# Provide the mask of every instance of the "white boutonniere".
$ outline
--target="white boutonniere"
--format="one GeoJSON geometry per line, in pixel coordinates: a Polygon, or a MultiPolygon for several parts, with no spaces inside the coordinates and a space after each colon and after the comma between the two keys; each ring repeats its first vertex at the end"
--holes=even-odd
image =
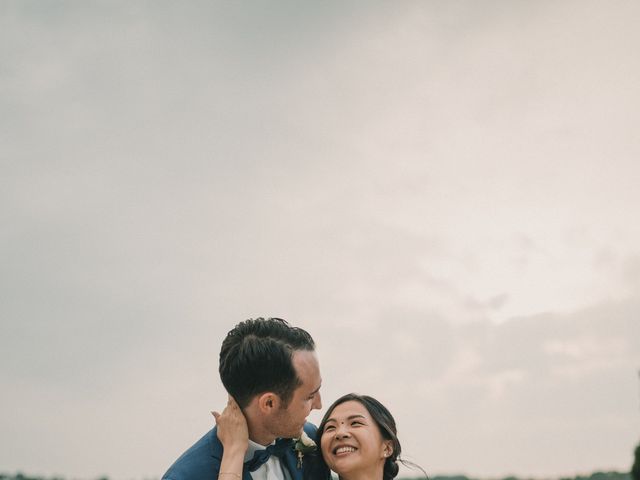
{"type": "Polygon", "coordinates": [[[302,465],[304,454],[317,450],[317,444],[303,431],[300,438],[296,439],[294,446],[294,450],[296,451],[298,460],[297,468],[302,468],[302,465]]]}

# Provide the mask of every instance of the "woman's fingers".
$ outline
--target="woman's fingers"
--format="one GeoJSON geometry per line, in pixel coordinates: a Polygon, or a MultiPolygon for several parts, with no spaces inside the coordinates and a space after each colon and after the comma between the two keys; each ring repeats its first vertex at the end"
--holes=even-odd
{"type": "Polygon", "coordinates": [[[245,450],[248,443],[248,428],[246,420],[242,411],[233,398],[229,397],[227,404],[221,413],[212,410],[211,413],[214,418],[217,428],[217,435],[225,448],[233,446],[242,446],[245,450]]]}

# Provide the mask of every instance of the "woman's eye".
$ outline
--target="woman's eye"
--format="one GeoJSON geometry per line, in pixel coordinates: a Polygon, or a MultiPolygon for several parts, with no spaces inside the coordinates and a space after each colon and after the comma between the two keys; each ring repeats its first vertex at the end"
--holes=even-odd
{"type": "Polygon", "coordinates": [[[360,421],[353,421],[351,425],[354,426],[365,425],[360,421]]]}
{"type": "Polygon", "coordinates": [[[335,427],[331,426],[326,426],[324,432],[325,430],[325,432],[333,429],[335,427]]]}

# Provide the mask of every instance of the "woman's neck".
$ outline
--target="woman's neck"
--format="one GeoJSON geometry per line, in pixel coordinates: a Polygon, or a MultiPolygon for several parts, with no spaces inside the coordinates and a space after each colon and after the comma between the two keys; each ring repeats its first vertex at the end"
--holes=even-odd
{"type": "Polygon", "coordinates": [[[339,480],[383,480],[383,469],[374,467],[366,470],[360,470],[347,473],[343,475],[339,475],[339,480]]]}

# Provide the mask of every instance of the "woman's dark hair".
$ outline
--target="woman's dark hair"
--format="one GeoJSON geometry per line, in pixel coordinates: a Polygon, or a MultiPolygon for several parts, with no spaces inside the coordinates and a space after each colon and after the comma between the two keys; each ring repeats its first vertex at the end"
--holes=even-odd
{"type": "MultiPolygon", "coordinates": [[[[366,395],[361,395],[354,393],[350,393],[338,398],[328,409],[321,422],[316,435],[316,443],[320,447],[321,438],[325,428],[327,421],[335,408],[341,404],[350,401],[356,401],[363,405],[369,413],[377,426],[383,439],[391,442],[393,451],[390,456],[386,458],[383,471],[383,480],[391,480],[397,476],[399,471],[398,461],[408,466],[421,468],[409,462],[404,461],[400,458],[401,450],[401,445],[397,436],[397,429],[395,421],[393,417],[387,408],[374,398],[366,395]]],[[[311,459],[314,465],[311,469],[314,478],[326,479],[330,479],[330,472],[328,467],[320,454],[311,459]]]]}
{"type": "Polygon", "coordinates": [[[313,351],[315,346],[312,337],[303,329],[290,326],[285,320],[277,318],[256,318],[241,322],[230,331],[222,344],[219,361],[219,371],[222,382],[226,389],[235,399],[241,408],[246,407],[255,395],[270,391],[279,395],[286,407],[295,389],[301,384],[292,362],[292,356],[295,351],[302,350],[313,351]]]}

